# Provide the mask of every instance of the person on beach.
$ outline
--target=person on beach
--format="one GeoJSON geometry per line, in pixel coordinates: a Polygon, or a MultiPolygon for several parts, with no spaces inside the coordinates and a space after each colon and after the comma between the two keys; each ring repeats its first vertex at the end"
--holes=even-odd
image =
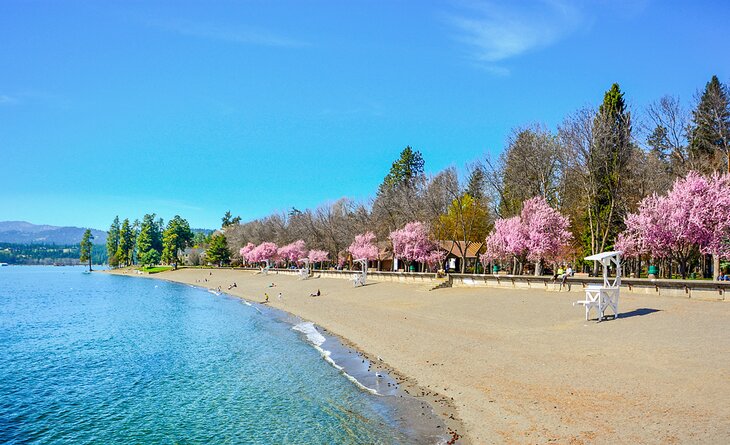
{"type": "Polygon", "coordinates": [[[321,295],[320,290],[319,288],[316,293],[312,293],[311,292],[310,297],[314,297],[319,296],[321,295]]]}
{"type": "Polygon", "coordinates": [[[561,286],[565,285],[568,278],[569,277],[573,275],[573,271],[571,266],[568,266],[565,272],[562,277],[561,286]]]}
{"type": "Polygon", "coordinates": [[[278,300],[282,300],[283,296],[282,298],[282,294],[280,291],[278,294],[278,300]]]}
{"type": "Polygon", "coordinates": [[[272,282],[268,287],[272,288],[275,287],[275,283],[272,282]]]}
{"type": "Polygon", "coordinates": [[[269,301],[269,297],[268,293],[265,293],[265,299],[264,303],[268,303],[269,301]]]}

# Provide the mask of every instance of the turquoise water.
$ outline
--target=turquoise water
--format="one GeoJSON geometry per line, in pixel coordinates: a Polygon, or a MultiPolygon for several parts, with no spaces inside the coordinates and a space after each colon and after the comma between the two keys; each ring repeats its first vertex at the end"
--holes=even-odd
{"type": "Polygon", "coordinates": [[[392,406],[385,399],[358,388],[333,367],[286,321],[259,312],[256,307],[243,304],[240,300],[173,283],[100,274],[83,274],[80,267],[1,267],[0,272],[0,444],[349,444],[386,444],[419,443],[424,440],[398,426],[392,406]]]}

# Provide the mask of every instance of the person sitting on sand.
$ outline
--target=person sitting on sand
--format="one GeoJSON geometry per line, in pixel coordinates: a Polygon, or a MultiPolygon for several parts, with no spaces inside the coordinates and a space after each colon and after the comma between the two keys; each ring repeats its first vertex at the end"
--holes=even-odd
{"type": "Polygon", "coordinates": [[[310,297],[320,296],[321,294],[320,289],[318,289],[316,293],[312,293],[311,292],[310,297]]]}
{"type": "Polygon", "coordinates": [[[275,287],[275,283],[272,282],[268,287],[273,288],[271,287],[275,287]]]}

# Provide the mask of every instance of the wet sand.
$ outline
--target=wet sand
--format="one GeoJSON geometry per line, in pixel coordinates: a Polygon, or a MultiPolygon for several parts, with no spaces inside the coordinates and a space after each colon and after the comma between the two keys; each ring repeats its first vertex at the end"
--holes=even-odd
{"type": "Polygon", "coordinates": [[[429,403],[470,444],[500,443],[730,443],[730,303],[627,294],[621,295],[619,320],[585,322],[583,308],[571,306],[577,295],[536,290],[451,288],[428,291],[426,286],[374,282],[356,289],[348,280],[316,278],[307,280],[284,274],[254,275],[251,271],[183,269],[146,276],[211,288],[221,287],[224,292],[254,301],[263,301],[265,291],[270,295],[270,305],[316,323],[366,355],[399,382],[405,390],[429,403]],[[321,297],[308,297],[320,288],[321,297]],[[227,290],[234,281],[238,287],[227,290]]]}

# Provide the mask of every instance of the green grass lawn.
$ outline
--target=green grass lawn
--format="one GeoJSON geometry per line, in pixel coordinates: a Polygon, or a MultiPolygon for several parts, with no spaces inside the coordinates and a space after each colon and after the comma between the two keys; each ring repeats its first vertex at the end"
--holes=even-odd
{"type": "Polygon", "coordinates": [[[171,267],[173,266],[158,266],[154,267],[150,267],[142,268],[140,270],[147,273],[152,274],[166,271],[174,269],[171,267]]]}

